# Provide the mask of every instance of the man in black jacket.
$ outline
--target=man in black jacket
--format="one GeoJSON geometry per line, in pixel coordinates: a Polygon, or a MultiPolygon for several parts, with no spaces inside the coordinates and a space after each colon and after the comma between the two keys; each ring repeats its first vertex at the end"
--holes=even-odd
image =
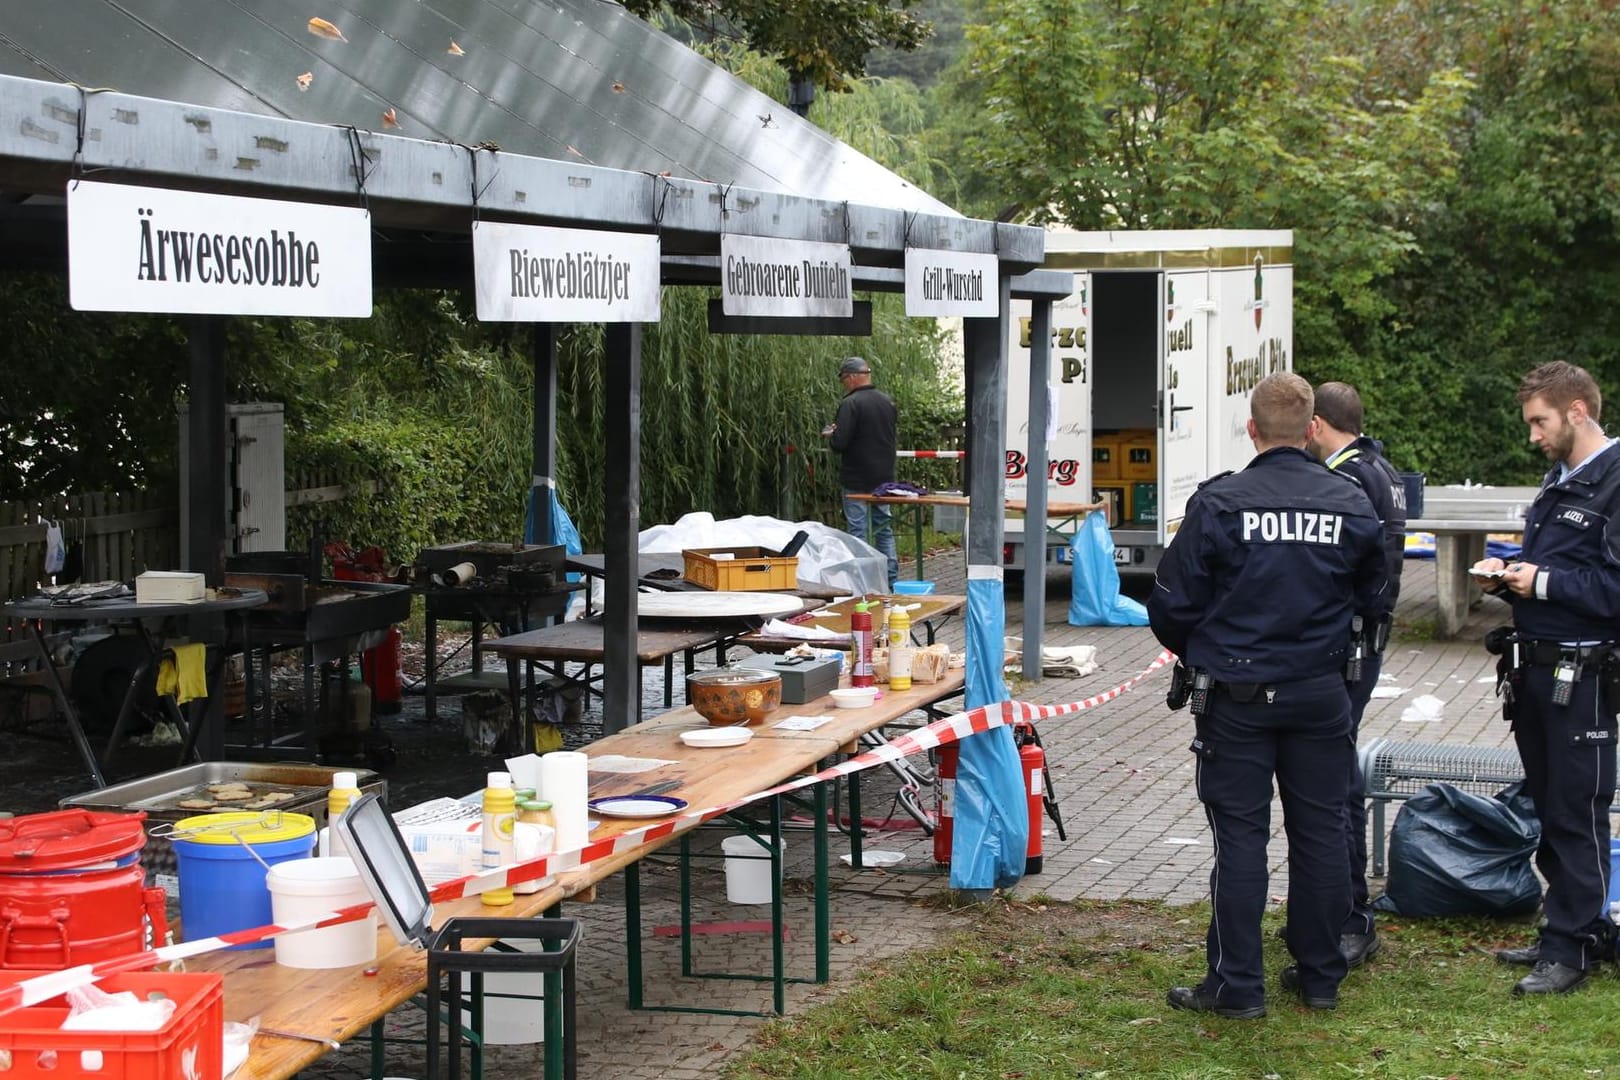
{"type": "MultiPolygon", "coordinates": [[[[1404,481],[1382,455],[1380,443],[1361,434],[1365,412],[1357,389],[1342,382],[1327,382],[1315,389],[1316,433],[1309,448],[1331,470],[1356,479],[1382,522],[1388,584],[1384,599],[1388,609],[1374,625],[1361,626],[1359,677],[1349,684],[1352,743],[1356,740],[1363,715],[1380,677],[1384,645],[1388,637],[1403,567],[1406,514],[1404,481]]],[[[1364,782],[1357,758],[1352,756],[1348,799],[1346,803],[1347,855],[1350,861],[1352,908],[1340,937],[1340,946],[1351,969],[1358,966],[1379,950],[1378,940],[1366,876],[1367,854],[1364,782]]]]}
{"type": "Polygon", "coordinates": [[[1553,464],[1525,517],[1522,556],[1508,564],[1492,556],[1471,569],[1481,587],[1511,603],[1514,632],[1500,647],[1499,686],[1542,830],[1535,861],[1547,882],[1539,940],[1527,947],[1499,951],[1500,961],[1533,967],[1514,987],[1516,995],[1566,993],[1580,987],[1610,945],[1614,929],[1605,915],[1611,874],[1609,812],[1616,785],[1616,710],[1620,701],[1620,454],[1600,425],[1602,394],[1588,371],[1559,360],[1537,368],[1524,377],[1517,393],[1530,439],[1553,464]]]}
{"type": "Polygon", "coordinates": [[[840,475],[844,512],[849,533],[860,539],[872,542],[887,559],[887,576],[891,587],[898,574],[898,558],[889,509],[884,505],[851,499],[850,494],[871,494],[876,487],[895,478],[897,411],[892,399],[872,385],[871,368],[865,359],[854,355],[842,361],[838,373],[845,392],[833,424],[823,431],[831,448],[842,456],[840,475]],[[869,509],[871,515],[872,537],[867,531],[869,509]]]}

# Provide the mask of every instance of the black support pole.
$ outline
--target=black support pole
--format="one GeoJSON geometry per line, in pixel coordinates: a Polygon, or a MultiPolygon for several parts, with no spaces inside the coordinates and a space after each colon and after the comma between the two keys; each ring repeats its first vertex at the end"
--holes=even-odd
{"type": "Polygon", "coordinates": [[[641,409],[641,328],[639,324],[609,324],[606,330],[605,414],[608,419],[604,466],[604,636],[603,729],[605,736],[624,729],[639,717],[640,673],[637,655],[637,608],[641,409]]]}
{"type": "Polygon", "coordinates": [[[1024,520],[1023,650],[1022,673],[1025,680],[1039,680],[1042,675],[1041,653],[1043,642],[1046,571],[1045,553],[1046,545],[1048,445],[1046,439],[1046,424],[1050,403],[1052,302],[1048,299],[1034,299],[1031,305],[1031,343],[1028,378],[1026,509],[1024,520]]]}
{"type": "Polygon", "coordinates": [[[223,583],[227,512],[227,422],[225,394],[225,318],[220,316],[196,316],[187,321],[190,350],[188,429],[188,461],[182,464],[188,471],[189,504],[186,571],[203,572],[209,585],[217,587],[223,583]]]}
{"type": "Polygon", "coordinates": [[[533,373],[532,444],[533,477],[532,484],[535,530],[529,542],[542,544],[557,543],[550,494],[555,485],[556,443],[557,355],[557,324],[537,323],[532,326],[531,355],[533,373]]]}

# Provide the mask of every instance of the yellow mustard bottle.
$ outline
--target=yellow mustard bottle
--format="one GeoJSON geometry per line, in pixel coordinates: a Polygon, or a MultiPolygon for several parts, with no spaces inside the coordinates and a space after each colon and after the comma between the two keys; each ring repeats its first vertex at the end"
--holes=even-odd
{"type": "MultiPolygon", "coordinates": [[[[513,837],[516,807],[511,777],[508,772],[489,772],[484,790],[481,851],[483,868],[490,869],[511,864],[514,860],[513,837]]],[[[504,906],[514,903],[514,892],[510,888],[489,889],[480,894],[481,903],[486,906],[504,906]]]]}
{"type": "Polygon", "coordinates": [[[909,690],[912,685],[911,673],[913,650],[910,634],[910,613],[903,605],[896,605],[889,617],[889,685],[891,690],[898,691],[909,690]]]}

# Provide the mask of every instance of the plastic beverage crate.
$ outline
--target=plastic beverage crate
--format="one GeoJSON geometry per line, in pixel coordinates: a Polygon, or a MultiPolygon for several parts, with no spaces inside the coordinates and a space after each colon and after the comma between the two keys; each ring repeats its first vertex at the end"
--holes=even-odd
{"type": "Polygon", "coordinates": [[[797,587],[797,556],[785,558],[776,556],[767,549],[756,546],[683,550],[684,577],[703,588],[720,591],[791,591],[797,587]],[[733,557],[716,559],[716,555],[729,555],[733,557]]]}
{"type": "MultiPolygon", "coordinates": [[[[60,1030],[70,1011],[65,998],[57,998],[0,1016],[0,1074],[11,1080],[219,1080],[223,1064],[222,976],[212,973],[173,973],[133,972],[108,975],[96,985],[109,994],[127,990],[144,1000],[161,995],[175,1000],[176,1010],[162,1028],[152,1032],[64,1031],[60,1030]]],[[[4,981],[13,982],[38,972],[4,972],[4,981]]]]}

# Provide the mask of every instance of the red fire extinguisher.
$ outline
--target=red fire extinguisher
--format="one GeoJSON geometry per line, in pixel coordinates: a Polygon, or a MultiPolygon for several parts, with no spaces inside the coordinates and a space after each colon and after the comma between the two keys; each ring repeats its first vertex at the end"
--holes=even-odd
{"type": "Polygon", "coordinates": [[[371,691],[373,709],[380,714],[398,713],[402,706],[402,684],[400,660],[400,648],[402,636],[398,628],[391,626],[381,643],[361,654],[362,677],[371,691]]]}
{"type": "Polygon", "coordinates": [[[1027,805],[1028,827],[1025,874],[1034,875],[1042,872],[1043,864],[1042,828],[1045,790],[1045,754],[1032,725],[1024,721],[1014,724],[1014,732],[1019,744],[1019,756],[1027,805]]]}
{"type": "Polygon", "coordinates": [[[936,748],[935,814],[936,824],[933,836],[933,856],[936,864],[947,865],[951,862],[955,789],[958,755],[957,744],[951,743],[936,748]]]}

